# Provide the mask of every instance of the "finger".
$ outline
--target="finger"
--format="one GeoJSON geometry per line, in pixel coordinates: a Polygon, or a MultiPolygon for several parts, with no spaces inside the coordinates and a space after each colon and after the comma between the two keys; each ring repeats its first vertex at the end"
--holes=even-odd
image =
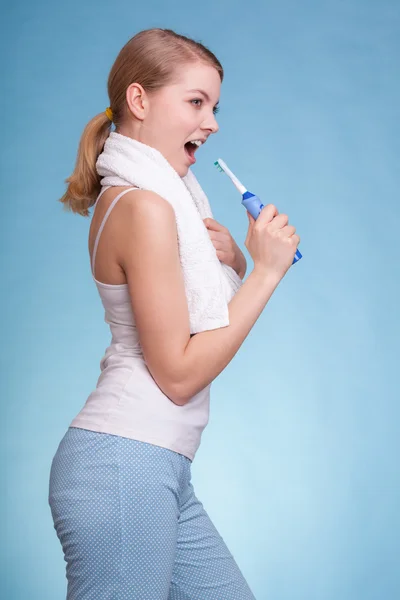
{"type": "Polygon", "coordinates": [[[222,231],[220,232],[227,230],[227,228],[222,225],[216,221],[217,220],[210,218],[208,218],[204,220],[207,228],[208,229],[215,231],[222,231]]]}
{"type": "Polygon", "coordinates": [[[286,225],[288,226],[284,226],[281,230],[282,236],[286,237],[290,237],[293,236],[296,231],[296,228],[292,225],[286,225]]]}
{"type": "Polygon", "coordinates": [[[247,211],[246,210],[248,218],[250,224],[253,224],[255,221],[254,217],[247,211]]]}
{"type": "Polygon", "coordinates": [[[288,223],[289,219],[287,215],[285,214],[279,214],[270,222],[269,229],[271,231],[276,231],[285,227],[288,223]]]}
{"type": "Polygon", "coordinates": [[[214,241],[219,241],[224,244],[228,245],[232,243],[231,240],[231,236],[229,232],[222,231],[208,230],[208,234],[210,238],[214,241]]]}
{"type": "Polygon", "coordinates": [[[294,236],[291,236],[294,241],[295,241],[297,245],[300,243],[300,236],[296,234],[292,235],[294,236]]]}
{"type": "Polygon", "coordinates": [[[214,247],[218,250],[229,252],[232,251],[232,248],[227,244],[220,240],[211,238],[211,240],[213,244],[214,247]]]}
{"type": "Polygon", "coordinates": [[[227,264],[230,264],[230,260],[231,262],[233,257],[232,257],[231,253],[227,252],[223,250],[217,250],[216,254],[220,261],[221,261],[227,264]]]}
{"type": "Polygon", "coordinates": [[[261,224],[266,224],[270,222],[279,214],[278,210],[275,205],[271,204],[269,204],[263,208],[260,213],[257,219],[257,221],[261,224]]]}

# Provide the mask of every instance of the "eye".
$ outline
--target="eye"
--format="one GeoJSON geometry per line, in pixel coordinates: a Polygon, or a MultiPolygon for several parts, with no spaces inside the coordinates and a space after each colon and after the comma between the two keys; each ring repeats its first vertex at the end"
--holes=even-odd
{"type": "MultiPolygon", "coordinates": [[[[203,101],[203,99],[198,99],[200,98],[191,100],[191,102],[198,102],[202,103],[203,101]]],[[[213,111],[214,114],[218,113],[219,109],[219,107],[215,107],[214,106],[213,111]]],[[[195,106],[199,106],[201,105],[197,105],[195,106]]]]}

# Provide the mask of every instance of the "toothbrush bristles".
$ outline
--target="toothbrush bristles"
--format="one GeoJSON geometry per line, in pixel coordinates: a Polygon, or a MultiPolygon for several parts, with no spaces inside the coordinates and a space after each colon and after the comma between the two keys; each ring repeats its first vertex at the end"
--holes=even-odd
{"type": "Polygon", "coordinates": [[[218,169],[219,171],[224,173],[230,178],[232,182],[238,190],[242,195],[247,191],[245,187],[230,170],[227,166],[222,159],[218,159],[218,160],[214,162],[214,164],[218,169]]]}

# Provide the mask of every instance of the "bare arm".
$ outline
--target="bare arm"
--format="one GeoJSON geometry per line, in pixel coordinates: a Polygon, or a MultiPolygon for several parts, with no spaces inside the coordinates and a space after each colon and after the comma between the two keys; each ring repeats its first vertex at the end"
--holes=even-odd
{"type": "Polygon", "coordinates": [[[190,340],[184,352],[182,359],[182,377],[179,388],[180,403],[184,404],[188,400],[216,378],[231,361],[248,335],[280,281],[276,276],[253,270],[228,305],[229,313],[229,326],[196,334],[190,340]]]}
{"type": "Polygon", "coordinates": [[[232,359],[238,350],[265,306],[280,280],[276,275],[267,276],[265,270],[253,270],[229,304],[230,326],[200,333],[190,338],[189,315],[179,254],[175,216],[172,206],[164,199],[153,192],[138,190],[126,194],[115,209],[119,211],[116,233],[118,246],[119,263],[126,275],[130,293],[133,311],[146,364],[159,387],[175,404],[183,405],[195,394],[212,382],[232,359]]]}

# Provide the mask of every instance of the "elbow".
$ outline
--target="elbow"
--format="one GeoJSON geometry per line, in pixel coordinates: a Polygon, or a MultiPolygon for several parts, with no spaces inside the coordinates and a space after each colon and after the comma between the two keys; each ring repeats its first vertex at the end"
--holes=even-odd
{"type": "Polygon", "coordinates": [[[171,396],[169,396],[172,401],[179,406],[183,406],[190,402],[196,395],[206,388],[209,384],[193,379],[187,380],[189,379],[183,380],[179,383],[175,383],[175,385],[170,387],[171,396]]]}
{"type": "Polygon", "coordinates": [[[191,399],[190,391],[186,374],[181,370],[174,369],[170,371],[168,379],[168,396],[172,402],[178,406],[184,406],[191,399]]]}
{"type": "MultiPolygon", "coordinates": [[[[183,406],[191,399],[190,391],[191,385],[188,384],[188,380],[182,368],[179,369],[174,366],[168,365],[161,369],[158,363],[158,369],[153,369],[151,373],[153,378],[164,395],[177,406],[183,406]]],[[[182,364],[182,361],[175,361],[175,364],[182,364]]]]}
{"type": "Polygon", "coordinates": [[[172,402],[178,406],[183,406],[189,401],[190,397],[184,389],[182,385],[173,385],[169,390],[168,397],[172,402]]]}
{"type": "Polygon", "coordinates": [[[187,403],[190,398],[187,392],[186,386],[182,382],[172,381],[168,378],[169,380],[157,381],[158,386],[167,398],[177,406],[183,406],[187,403]]]}
{"type": "Polygon", "coordinates": [[[171,375],[167,376],[164,374],[156,373],[152,370],[151,374],[154,381],[157,385],[160,390],[170,401],[178,406],[183,406],[187,403],[190,398],[187,392],[187,386],[180,380],[176,378],[172,378],[171,375]]]}

